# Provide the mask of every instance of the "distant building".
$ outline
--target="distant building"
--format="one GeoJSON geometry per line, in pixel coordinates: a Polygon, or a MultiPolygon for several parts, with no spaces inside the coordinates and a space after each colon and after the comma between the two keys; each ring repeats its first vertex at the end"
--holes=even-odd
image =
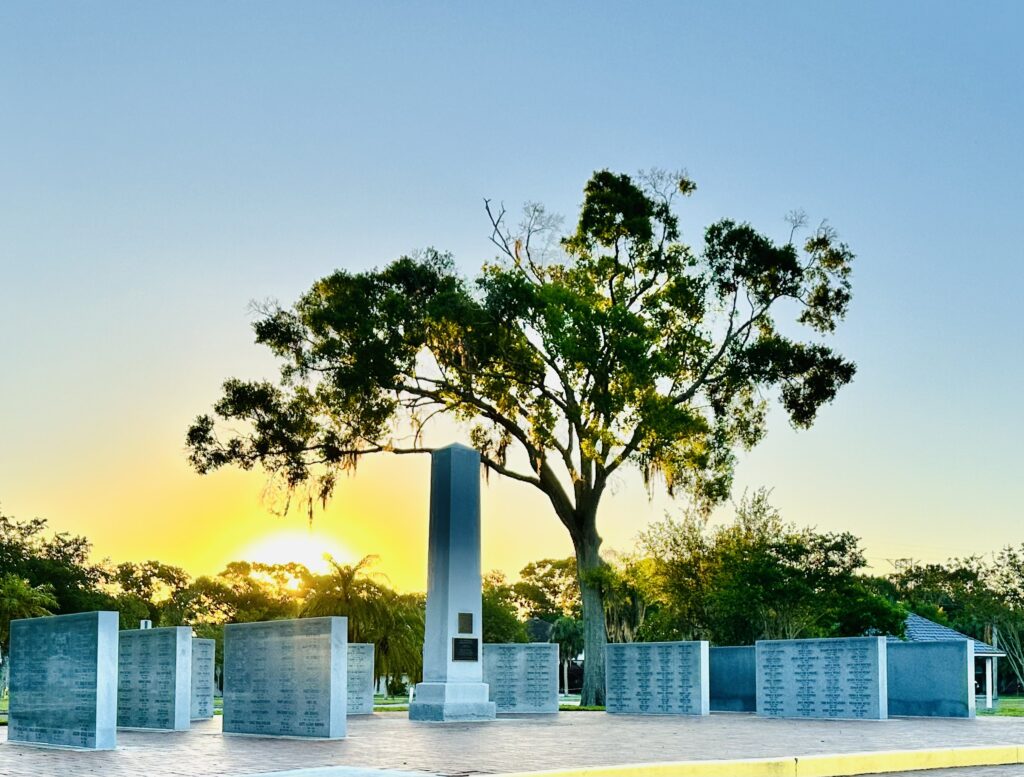
{"type": "MultiPolygon", "coordinates": [[[[904,640],[910,642],[922,642],[960,640],[968,640],[974,642],[975,668],[975,686],[977,694],[984,696],[986,708],[993,708],[993,699],[996,695],[995,682],[997,675],[997,660],[1007,654],[989,644],[972,638],[946,626],[937,623],[911,612],[906,619],[904,640]]],[[[888,640],[898,642],[901,638],[889,636],[888,640]]]]}

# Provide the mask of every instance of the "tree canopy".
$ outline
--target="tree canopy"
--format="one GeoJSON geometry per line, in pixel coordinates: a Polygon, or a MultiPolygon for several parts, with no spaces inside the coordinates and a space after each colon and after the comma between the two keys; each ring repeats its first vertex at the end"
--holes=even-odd
{"type": "Polygon", "coordinates": [[[519,227],[510,227],[504,210],[485,204],[498,256],[471,282],[456,273],[451,256],[434,250],[367,272],[338,271],[318,281],[292,306],[266,305],[254,326],[257,342],[268,347],[281,363],[279,381],[227,379],[212,414],[199,415],[186,434],[190,462],[202,474],[227,465],[262,468],[289,494],[304,493],[309,505],[330,497],[341,471],[353,469],[365,454],[429,452],[428,423],[441,414],[463,421],[486,469],[543,491],[574,543],[586,630],[585,703],[599,702],[603,695],[603,606],[599,577],[589,574],[602,566],[596,513],[610,478],[625,467],[637,468],[648,484],[663,483],[670,493],[684,490],[702,505],[722,501],[730,492],[736,446],[753,446],[764,436],[768,396],[776,395],[795,427],[806,427],[856,372],[853,364],[821,342],[844,316],[849,301],[852,252],[824,225],[797,244],[798,217],[787,239],[778,243],[747,224],[724,218],[707,227],[699,250],[682,243],[676,201],[695,192],[695,184],[683,174],[650,173],[635,178],[601,169],[587,182],[576,228],[560,235],[560,221],[538,204],[527,205],[519,227]]]}
{"type": "Polygon", "coordinates": [[[86,538],[61,532],[47,534],[47,522],[40,518],[21,520],[0,513],[0,569],[6,575],[16,576],[34,587],[46,585],[57,603],[51,609],[54,614],[62,614],[112,608],[112,597],[102,589],[106,573],[101,565],[91,562],[89,558],[91,546],[86,538]]]}
{"type": "Polygon", "coordinates": [[[641,546],[653,566],[654,598],[663,606],[645,636],[666,639],[707,639],[719,645],[753,644],[757,639],[785,639],[854,636],[870,633],[902,635],[906,610],[876,591],[873,582],[863,573],[867,564],[856,537],[848,533],[825,533],[784,523],[762,490],[739,501],[734,522],[709,529],[701,518],[689,515],[680,520],[668,519],[651,527],[642,536],[641,546]]]}
{"type": "Polygon", "coordinates": [[[514,595],[518,605],[528,617],[535,617],[554,624],[559,618],[568,616],[579,618],[582,613],[582,605],[576,571],[576,562],[573,557],[562,559],[543,559],[528,564],[519,571],[519,580],[513,584],[514,595]]]}
{"type": "Polygon", "coordinates": [[[508,584],[504,575],[499,572],[492,572],[483,576],[482,593],[482,640],[486,643],[512,643],[529,641],[526,627],[520,616],[513,586],[508,584]]]}

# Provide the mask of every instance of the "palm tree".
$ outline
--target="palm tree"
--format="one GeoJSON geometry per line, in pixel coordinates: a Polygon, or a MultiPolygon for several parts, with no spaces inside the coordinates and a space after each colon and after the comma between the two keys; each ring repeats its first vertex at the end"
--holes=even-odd
{"type": "Polygon", "coordinates": [[[10,636],[10,624],[12,620],[49,615],[58,605],[51,586],[47,584],[33,587],[29,581],[15,575],[6,575],[0,578],[0,670],[0,698],[7,693],[8,664],[3,660],[10,636]]]}
{"type": "Polygon", "coordinates": [[[391,679],[400,679],[404,676],[414,683],[422,679],[422,653],[425,625],[425,598],[419,594],[401,594],[388,589],[384,601],[386,617],[375,644],[375,676],[391,679]]]}
{"type": "Polygon", "coordinates": [[[366,642],[375,644],[374,679],[408,677],[415,682],[421,672],[424,617],[422,597],[398,593],[366,573],[376,557],[366,556],[354,565],[342,565],[331,559],[332,571],[315,579],[300,613],[301,617],[342,616],[348,617],[348,638],[350,642],[366,642]]]}
{"type": "Polygon", "coordinates": [[[376,558],[367,555],[355,564],[345,565],[329,558],[333,570],[327,574],[316,576],[300,612],[301,617],[342,616],[348,617],[348,638],[350,642],[367,642],[378,633],[386,615],[383,603],[385,588],[367,573],[376,558]]]}

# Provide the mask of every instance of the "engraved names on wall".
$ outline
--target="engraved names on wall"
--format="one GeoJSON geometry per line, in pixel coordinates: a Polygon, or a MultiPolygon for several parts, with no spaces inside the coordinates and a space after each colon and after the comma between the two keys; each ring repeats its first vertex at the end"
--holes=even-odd
{"type": "Polygon", "coordinates": [[[495,703],[497,712],[509,714],[544,713],[557,713],[559,708],[558,695],[558,645],[546,643],[515,643],[511,644],[483,644],[483,681],[489,685],[489,700],[495,703]]]}
{"type": "Polygon", "coordinates": [[[225,625],[223,731],[230,733],[319,738],[341,738],[346,732],[347,676],[347,619],[342,616],[225,625]]]}
{"type": "Polygon", "coordinates": [[[348,648],[347,671],[347,715],[368,715],[373,713],[374,701],[374,643],[349,643],[348,648]]]}
{"type": "Polygon", "coordinates": [[[185,627],[164,628],[121,631],[119,637],[117,727],[168,730],[187,730],[189,726],[191,701],[192,649],[191,628],[185,627]]]}
{"type": "Polygon", "coordinates": [[[13,742],[93,749],[113,749],[116,745],[118,632],[119,615],[115,612],[92,612],[12,621],[10,635],[10,697],[8,739],[13,742]]]}
{"type": "Polygon", "coordinates": [[[684,642],[620,643],[606,645],[606,709],[609,713],[706,715],[709,711],[709,647],[706,641],[684,642]]]}
{"type": "Polygon", "coordinates": [[[876,637],[855,638],[757,641],[756,646],[757,676],[757,715],[773,717],[808,718],[887,719],[886,670],[886,638],[876,637]]]}
{"type": "Polygon", "coordinates": [[[215,639],[192,638],[192,687],[190,711],[191,720],[208,719],[214,717],[215,667],[215,639]]]}

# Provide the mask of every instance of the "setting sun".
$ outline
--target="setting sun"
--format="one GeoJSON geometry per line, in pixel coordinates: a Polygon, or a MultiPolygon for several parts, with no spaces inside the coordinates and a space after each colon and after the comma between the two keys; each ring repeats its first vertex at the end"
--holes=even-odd
{"type": "Polygon", "coordinates": [[[314,573],[323,574],[330,570],[329,557],[340,563],[349,563],[353,560],[350,552],[334,539],[316,531],[287,530],[274,533],[254,541],[243,549],[238,555],[240,559],[268,564],[282,564],[293,562],[302,564],[314,573]]]}

